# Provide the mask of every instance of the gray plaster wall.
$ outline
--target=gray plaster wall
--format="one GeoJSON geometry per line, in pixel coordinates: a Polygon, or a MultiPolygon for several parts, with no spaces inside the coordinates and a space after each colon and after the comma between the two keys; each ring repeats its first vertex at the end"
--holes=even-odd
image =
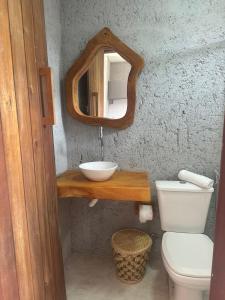
{"type": "Polygon", "coordinates": [[[60,0],[44,0],[45,24],[46,30],[46,34],[48,57],[48,61],[49,65],[52,69],[53,75],[53,85],[54,99],[55,119],[56,117],[55,124],[53,127],[54,141],[55,154],[56,170],[57,174],[62,172],[66,170],[68,166],[67,153],[67,147],[66,142],[65,131],[62,118],[62,111],[60,85],[60,76],[62,60],[61,49],[61,29],[60,6],[60,0]]]}
{"type": "MultiPolygon", "coordinates": [[[[104,129],[104,149],[105,159],[118,162],[121,168],[133,170],[147,170],[150,174],[156,211],[154,221],[148,224],[140,225],[133,211],[133,204],[105,201],[90,209],[85,200],[72,200],[72,249],[79,252],[110,253],[110,237],[113,232],[123,227],[132,226],[139,227],[150,233],[155,232],[157,237],[160,233],[160,229],[155,196],[154,180],[159,179],[175,179],[179,170],[185,168],[214,178],[214,169],[219,169],[224,105],[225,51],[225,2],[221,0],[151,0],[97,0],[93,1],[83,0],[63,0],[61,4],[62,36],[62,57],[63,61],[62,78],[75,59],[78,58],[87,41],[105,26],[109,27],[117,36],[144,58],[145,66],[137,84],[137,100],[134,124],[126,130],[104,129]]],[[[100,159],[100,148],[98,138],[98,128],[85,125],[78,122],[65,113],[64,117],[66,133],[68,164],[70,168],[77,167],[82,154],[84,161],[100,159]]],[[[215,220],[215,201],[212,201],[207,228],[207,233],[212,236],[215,220]]]]}
{"type": "MultiPolygon", "coordinates": [[[[60,0],[44,0],[45,23],[46,29],[46,33],[48,56],[48,62],[50,67],[52,68],[53,78],[54,106],[56,119],[53,128],[54,145],[55,153],[56,170],[57,174],[58,174],[64,171],[68,168],[67,153],[67,147],[66,142],[65,131],[62,118],[62,110],[60,88],[60,77],[62,56],[61,55],[61,30],[60,7],[60,0]]],[[[71,251],[71,242],[70,209],[70,205],[69,201],[59,201],[59,210],[60,232],[62,245],[63,256],[65,260],[69,255],[71,251]]]]}

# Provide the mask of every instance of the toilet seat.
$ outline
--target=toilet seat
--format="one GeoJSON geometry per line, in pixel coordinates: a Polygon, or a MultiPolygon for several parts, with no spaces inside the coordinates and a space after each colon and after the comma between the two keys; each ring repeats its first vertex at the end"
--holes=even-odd
{"type": "Polygon", "coordinates": [[[164,262],[171,271],[176,274],[181,276],[195,278],[199,278],[211,279],[211,273],[213,253],[213,243],[210,238],[203,234],[176,233],[174,232],[167,232],[163,234],[162,245],[162,255],[164,262]]]}
{"type": "Polygon", "coordinates": [[[164,266],[169,276],[176,285],[185,287],[185,288],[208,291],[210,287],[211,277],[193,277],[180,275],[172,270],[165,259],[165,258],[162,254],[162,258],[164,266]]]}

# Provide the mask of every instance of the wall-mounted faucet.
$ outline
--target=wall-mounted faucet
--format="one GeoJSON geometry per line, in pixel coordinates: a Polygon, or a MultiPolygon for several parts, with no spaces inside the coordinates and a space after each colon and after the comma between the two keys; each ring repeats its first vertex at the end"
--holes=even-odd
{"type": "Polygon", "coordinates": [[[100,142],[101,156],[101,161],[104,161],[104,148],[103,133],[103,128],[101,125],[99,128],[99,138],[100,142]]]}

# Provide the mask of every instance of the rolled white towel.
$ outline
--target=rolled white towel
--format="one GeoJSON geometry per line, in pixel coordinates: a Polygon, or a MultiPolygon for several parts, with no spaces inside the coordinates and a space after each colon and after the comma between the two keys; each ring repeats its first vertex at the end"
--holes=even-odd
{"type": "Polygon", "coordinates": [[[211,179],[205,176],[201,175],[199,175],[195,173],[185,170],[181,170],[178,174],[178,178],[181,180],[189,182],[194,184],[202,188],[209,189],[213,187],[214,181],[211,179]]]}

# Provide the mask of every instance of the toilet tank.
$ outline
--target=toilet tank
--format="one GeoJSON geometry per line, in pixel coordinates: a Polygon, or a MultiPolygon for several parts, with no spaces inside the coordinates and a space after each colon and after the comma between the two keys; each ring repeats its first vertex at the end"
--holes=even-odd
{"type": "Polygon", "coordinates": [[[203,233],[205,228],[211,197],[214,190],[213,188],[209,189],[203,189],[197,186],[190,183],[178,181],[156,181],[156,185],[158,200],[161,226],[162,230],[167,231],[175,232],[192,233],[203,233]]]}

